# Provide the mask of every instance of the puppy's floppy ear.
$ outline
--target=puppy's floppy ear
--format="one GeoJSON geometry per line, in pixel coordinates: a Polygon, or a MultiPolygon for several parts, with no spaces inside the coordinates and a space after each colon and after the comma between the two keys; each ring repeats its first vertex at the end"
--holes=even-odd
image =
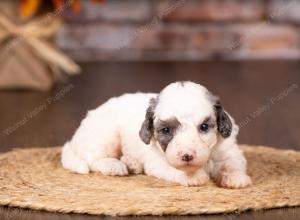
{"type": "Polygon", "coordinates": [[[153,126],[154,118],[154,114],[155,108],[157,104],[157,98],[151,98],[148,109],[147,108],[145,119],[140,130],[139,135],[142,141],[146,144],[150,144],[150,141],[154,133],[154,124],[153,126]]]}
{"type": "Polygon", "coordinates": [[[215,111],[216,115],[218,130],[220,134],[221,134],[223,138],[226,138],[230,136],[232,131],[232,123],[229,117],[225,111],[224,110],[220,102],[221,101],[217,101],[214,106],[215,111]]]}

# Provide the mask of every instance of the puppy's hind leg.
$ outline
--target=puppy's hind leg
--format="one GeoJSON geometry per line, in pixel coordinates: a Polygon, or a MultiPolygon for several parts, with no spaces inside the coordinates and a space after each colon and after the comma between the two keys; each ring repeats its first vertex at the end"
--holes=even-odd
{"type": "Polygon", "coordinates": [[[105,175],[127,175],[128,171],[126,165],[118,159],[122,156],[122,149],[120,141],[119,128],[119,123],[116,116],[119,112],[115,112],[116,108],[110,100],[107,104],[105,104],[98,109],[88,113],[87,117],[83,121],[70,142],[70,146],[75,149],[77,154],[86,162],[88,167],[90,171],[99,172],[105,175]]]}
{"type": "Polygon", "coordinates": [[[119,134],[115,126],[107,127],[109,126],[103,127],[101,126],[96,129],[99,133],[98,137],[94,143],[89,145],[88,150],[84,152],[86,160],[91,171],[100,172],[104,175],[115,176],[121,176],[128,175],[128,170],[126,166],[120,159],[122,152],[119,134]]]}
{"type": "Polygon", "coordinates": [[[87,163],[77,155],[76,154],[72,149],[69,144],[70,143],[66,143],[63,148],[62,151],[62,157],[61,159],[63,167],[73,172],[84,174],[85,174],[89,173],[89,169],[87,163]]]}

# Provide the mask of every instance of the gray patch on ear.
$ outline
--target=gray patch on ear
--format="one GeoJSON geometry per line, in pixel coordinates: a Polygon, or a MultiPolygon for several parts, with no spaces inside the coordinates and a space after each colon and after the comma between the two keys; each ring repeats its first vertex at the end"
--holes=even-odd
{"type": "Polygon", "coordinates": [[[151,98],[150,100],[148,110],[147,108],[145,119],[139,132],[139,135],[142,141],[146,144],[150,144],[150,141],[154,133],[154,127],[153,123],[154,119],[154,114],[157,103],[157,98],[151,98]]]}
{"type": "Polygon", "coordinates": [[[229,117],[224,110],[220,102],[218,101],[214,106],[216,114],[218,129],[219,133],[221,134],[223,138],[226,138],[230,136],[232,131],[232,123],[229,117]]]}
{"type": "Polygon", "coordinates": [[[226,138],[230,136],[232,131],[232,123],[229,117],[225,111],[224,111],[223,107],[220,102],[218,97],[212,94],[211,92],[207,91],[207,96],[209,100],[214,106],[214,108],[216,116],[217,124],[219,133],[221,134],[223,138],[226,138]]]}

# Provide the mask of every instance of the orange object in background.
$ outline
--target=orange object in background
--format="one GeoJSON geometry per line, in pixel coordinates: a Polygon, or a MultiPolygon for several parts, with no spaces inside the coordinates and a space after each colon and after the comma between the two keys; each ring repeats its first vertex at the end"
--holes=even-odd
{"type": "Polygon", "coordinates": [[[20,4],[21,13],[22,17],[28,17],[32,16],[35,11],[37,11],[40,6],[41,2],[41,0],[21,0],[21,6],[20,4]]]}
{"type": "MultiPolygon", "coordinates": [[[[20,0],[21,4],[20,5],[20,9],[22,17],[29,17],[34,15],[40,8],[43,2],[45,4],[49,3],[52,4],[55,9],[57,10],[61,8],[66,4],[69,5],[66,7],[71,7],[72,11],[77,12],[79,12],[81,9],[81,4],[80,0],[47,0],[49,1],[43,0],[20,0]]],[[[101,3],[105,1],[106,0],[91,0],[92,3],[101,3]]]]}

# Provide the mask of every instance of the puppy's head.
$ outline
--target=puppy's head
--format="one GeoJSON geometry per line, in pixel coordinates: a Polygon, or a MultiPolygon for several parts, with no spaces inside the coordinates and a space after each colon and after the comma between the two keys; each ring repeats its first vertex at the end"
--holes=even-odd
{"type": "Polygon", "coordinates": [[[178,82],[169,85],[161,92],[157,98],[151,99],[146,114],[145,120],[142,125],[140,132],[140,136],[143,142],[150,145],[151,140],[154,144],[162,149],[169,164],[178,169],[188,172],[194,172],[204,165],[209,159],[213,146],[217,143],[218,137],[227,138],[231,135],[232,127],[232,123],[229,116],[227,115],[217,98],[210,93],[204,86],[190,82],[178,82]]]}

